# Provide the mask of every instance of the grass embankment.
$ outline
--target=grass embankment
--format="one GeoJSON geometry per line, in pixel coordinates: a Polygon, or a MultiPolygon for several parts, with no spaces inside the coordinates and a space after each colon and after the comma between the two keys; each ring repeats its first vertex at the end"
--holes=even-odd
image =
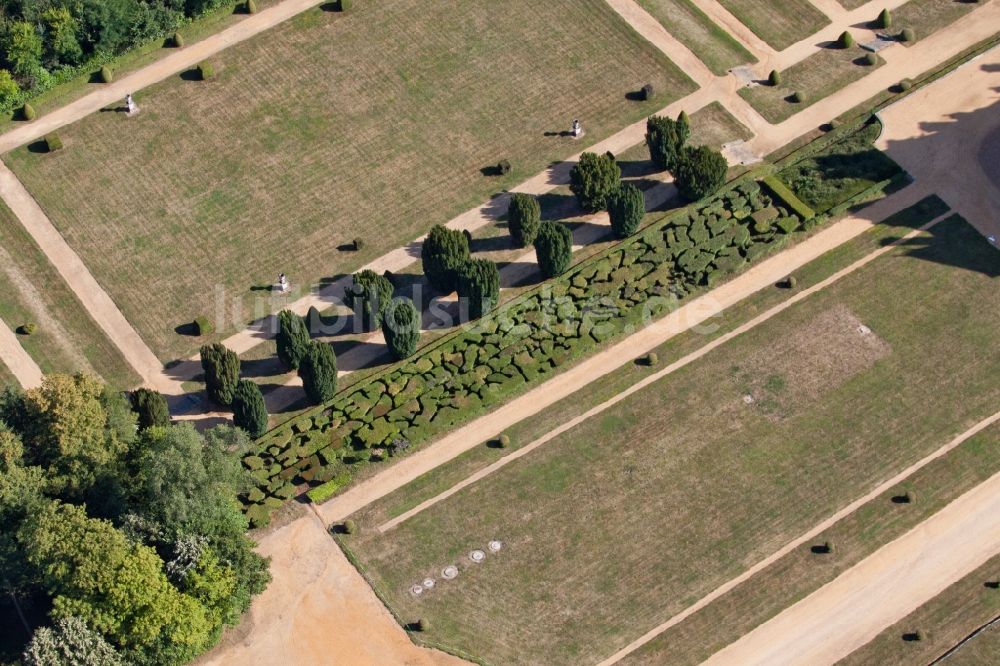
{"type": "Polygon", "coordinates": [[[994,333],[972,302],[1000,301],[992,289],[993,250],[960,220],[953,220],[882,258],[643,391],[381,536],[367,522],[350,546],[403,617],[425,617],[431,620],[430,638],[496,661],[574,663],[582,655],[607,655],[754,563],[887,477],[935,449],[992,410],[1000,391],[992,379],[1000,369],[1000,359],[981,358],[994,333]],[[456,562],[463,569],[455,583],[444,582],[417,599],[408,592],[410,586],[456,562]],[[463,554],[493,538],[505,540],[505,550],[476,567],[463,554]],[[950,353],[929,363],[926,352],[946,342],[950,353]],[[893,395],[893,401],[871,399],[879,395],[893,395]]]}
{"type": "Polygon", "coordinates": [[[226,336],[253,316],[255,304],[267,311],[281,307],[261,285],[270,285],[282,271],[300,288],[352,271],[531,175],[694,90],[690,80],[600,0],[513,1],[498,12],[494,3],[481,0],[464,3],[462,13],[445,4],[404,0],[392,3],[359,3],[347,14],[314,9],[214,57],[216,77],[206,82],[177,77],[144,91],[137,100],[143,113],[127,121],[118,113],[97,113],[59,131],[66,148],[54,155],[21,148],[5,158],[156,354],[164,361],[194,352],[203,341],[174,332],[199,314],[215,314],[219,290],[224,290],[227,320],[214,337],[226,336]],[[559,135],[581,112],[587,135],[581,143],[559,135]],[[650,102],[629,101],[625,94],[649,82],[659,94],[650,102]],[[489,177],[480,171],[508,158],[514,169],[505,177],[489,177]],[[356,239],[366,244],[358,253],[337,250],[356,239]]]}

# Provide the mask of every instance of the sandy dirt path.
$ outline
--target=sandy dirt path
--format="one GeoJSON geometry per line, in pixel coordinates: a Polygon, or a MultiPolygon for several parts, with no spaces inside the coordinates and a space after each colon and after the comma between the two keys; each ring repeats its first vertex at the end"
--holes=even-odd
{"type": "Polygon", "coordinates": [[[885,109],[879,114],[885,128],[876,144],[918,179],[934,182],[937,193],[985,235],[1000,238],[1000,100],[1000,48],[995,48],[946,76],[885,109]]]}
{"type": "Polygon", "coordinates": [[[41,384],[43,376],[39,367],[21,345],[12,329],[4,322],[0,320],[0,358],[24,389],[35,388],[41,384]]]}
{"type": "Polygon", "coordinates": [[[123,357],[138,373],[147,385],[169,396],[182,394],[183,390],[179,382],[164,374],[162,365],[90,272],[80,258],[59,233],[33,198],[5,164],[0,163],[0,196],[19,220],[92,317],[122,353],[123,357]]]}
{"type": "Polygon", "coordinates": [[[458,666],[467,662],[446,654],[416,646],[379,600],[366,582],[337,546],[314,514],[308,513],[285,526],[259,536],[257,549],[260,554],[271,558],[272,583],[255,601],[239,626],[227,632],[221,645],[194,662],[201,666],[299,666],[340,663],[345,666],[458,666]]]}
{"type": "Polygon", "coordinates": [[[725,309],[758,291],[771,286],[808,262],[854,238],[890,215],[916,202],[928,193],[922,186],[914,185],[868,207],[854,216],[843,219],[795,246],[750,268],[730,281],[682,306],[676,310],[507,403],[455,430],[375,476],[355,486],[343,494],[318,507],[325,521],[331,523],[345,518],[367,504],[401,487],[421,475],[491,438],[518,422],[540,412],[595,380],[648,352],[674,336],[717,316],[725,309]]]}
{"type": "Polygon", "coordinates": [[[716,24],[722,28],[756,58],[763,62],[776,55],[777,51],[769,45],[738,19],[716,0],[692,0],[694,4],[716,24]]]}
{"type": "Polygon", "coordinates": [[[381,532],[387,531],[482,479],[587,420],[605,411],[620,402],[702,357],[733,339],[753,329],[814,294],[828,287],[933,226],[951,214],[946,213],[920,228],[873,252],[813,286],[803,290],[700,348],[680,358],[584,413],[568,421],[514,452],[498,460],[439,494],[379,526],[381,532]]]}
{"type": "Polygon", "coordinates": [[[904,535],[883,547],[820,589],[716,654],[705,662],[706,666],[774,666],[795,664],[822,666],[835,663],[874,638],[886,627],[893,625],[955,582],[965,577],[1000,551],[1000,473],[962,496],[904,535]]]}

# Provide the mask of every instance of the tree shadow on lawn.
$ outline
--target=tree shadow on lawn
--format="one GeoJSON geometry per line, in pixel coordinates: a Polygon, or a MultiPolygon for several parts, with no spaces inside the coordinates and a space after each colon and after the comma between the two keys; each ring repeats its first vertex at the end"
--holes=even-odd
{"type": "Polygon", "coordinates": [[[541,210],[541,218],[547,220],[560,220],[579,215],[581,211],[574,195],[554,192],[548,192],[537,197],[541,210]]]}
{"type": "MultiPolygon", "coordinates": [[[[900,246],[906,256],[980,273],[990,278],[1000,277],[1000,255],[995,248],[969,224],[956,214],[938,223],[926,232],[930,236],[918,236],[902,242],[900,246]]],[[[884,246],[900,240],[897,238],[886,238],[881,241],[884,246]]]]}

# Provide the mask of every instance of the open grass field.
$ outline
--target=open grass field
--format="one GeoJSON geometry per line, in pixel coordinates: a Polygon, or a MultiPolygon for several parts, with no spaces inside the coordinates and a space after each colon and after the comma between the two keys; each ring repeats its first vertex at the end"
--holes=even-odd
{"type": "Polygon", "coordinates": [[[139,382],[139,378],[87,312],[58,273],[7,207],[0,203],[0,290],[4,295],[0,300],[0,316],[13,330],[29,322],[37,324],[37,332],[31,335],[18,335],[21,344],[45,373],[59,372],[68,373],[83,371],[99,376],[118,389],[134,388],[139,382]]]}
{"type": "MultiPolygon", "coordinates": [[[[865,666],[871,664],[902,666],[918,663],[930,663],[984,624],[1000,616],[1000,589],[996,586],[1000,579],[1000,555],[994,557],[968,576],[952,585],[899,622],[888,628],[863,647],[839,662],[839,666],[865,666]],[[912,640],[917,629],[925,633],[923,640],[912,640]]],[[[995,624],[993,629],[987,630],[972,640],[943,662],[947,666],[982,666],[996,663],[1000,648],[1000,631],[995,624]]],[[[994,441],[994,450],[1000,441],[994,441]]]]}
{"type": "Polygon", "coordinates": [[[126,120],[120,113],[98,113],[60,132],[67,148],[53,156],[20,149],[5,158],[157,354],[165,360],[192,352],[201,341],[174,332],[201,312],[214,317],[220,292],[229,312],[233,303],[243,305],[236,322],[251,318],[252,286],[271,284],[280,271],[300,286],[351,271],[530,175],[693,90],[693,84],[600,0],[496,3],[475,0],[456,13],[451,5],[399,0],[386,3],[361,3],[347,15],[314,10],[216,57],[216,77],[207,83],[176,78],[139,95],[140,117],[126,120]],[[581,117],[588,136],[582,143],[550,134],[565,130],[574,117],[581,117]],[[647,81],[663,93],[655,102],[639,103],[625,97],[647,81]],[[479,171],[503,158],[511,160],[514,171],[505,178],[486,177],[479,171]],[[359,237],[366,243],[363,252],[343,254],[336,248],[359,237]]]}
{"type": "Polygon", "coordinates": [[[875,70],[883,64],[881,58],[874,67],[864,62],[866,51],[857,46],[848,49],[822,48],[812,55],[781,72],[782,82],[779,86],[759,85],[740,89],[739,94],[745,99],[771,123],[778,123],[786,119],[875,70]],[[804,95],[804,100],[800,102],[792,101],[792,95],[797,92],[804,95]]]}
{"type": "Polygon", "coordinates": [[[775,49],[780,51],[816,32],[829,23],[829,19],[807,0],[719,0],[722,5],[753,32],[775,49]]]}
{"type": "Polygon", "coordinates": [[[724,30],[717,25],[690,0],[639,0],[639,4],[662,24],[665,29],[686,46],[717,75],[725,74],[731,68],[749,63],[756,62],[756,58],[724,30]]]}
{"type": "Polygon", "coordinates": [[[908,28],[913,29],[917,40],[923,39],[938,30],[952,23],[974,9],[981,5],[976,2],[968,2],[961,0],[912,0],[892,11],[894,30],[899,31],[908,28]]]}
{"type": "Polygon", "coordinates": [[[430,620],[429,639],[464,649],[494,663],[572,663],[607,655],[780,546],[882,479],[936,447],[991,409],[999,391],[992,379],[1000,362],[984,352],[993,333],[978,310],[994,305],[995,252],[957,218],[822,292],[476,484],[421,513],[384,536],[376,534],[379,506],[358,515],[362,533],[346,542],[403,618],[430,620]],[[460,576],[415,599],[407,588],[451,564],[459,564],[460,576]],[[505,548],[481,565],[472,565],[464,555],[493,538],[505,540],[505,548]],[[948,341],[949,357],[927,362],[926,351],[948,341]],[[878,395],[894,395],[893,401],[870,399],[878,395]]]}

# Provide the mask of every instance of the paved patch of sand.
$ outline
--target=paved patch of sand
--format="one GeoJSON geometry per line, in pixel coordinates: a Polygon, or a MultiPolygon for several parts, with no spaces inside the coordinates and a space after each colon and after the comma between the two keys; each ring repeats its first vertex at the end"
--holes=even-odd
{"type": "Polygon", "coordinates": [[[322,664],[339,664],[354,666],[404,665],[409,666],[459,666],[467,663],[448,654],[415,646],[325,530],[313,512],[299,508],[303,515],[292,522],[260,536],[257,551],[271,558],[272,583],[255,601],[239,626],[226,634],[221,645],[198,660],[199,666],[310,666],[322,664]]]}

